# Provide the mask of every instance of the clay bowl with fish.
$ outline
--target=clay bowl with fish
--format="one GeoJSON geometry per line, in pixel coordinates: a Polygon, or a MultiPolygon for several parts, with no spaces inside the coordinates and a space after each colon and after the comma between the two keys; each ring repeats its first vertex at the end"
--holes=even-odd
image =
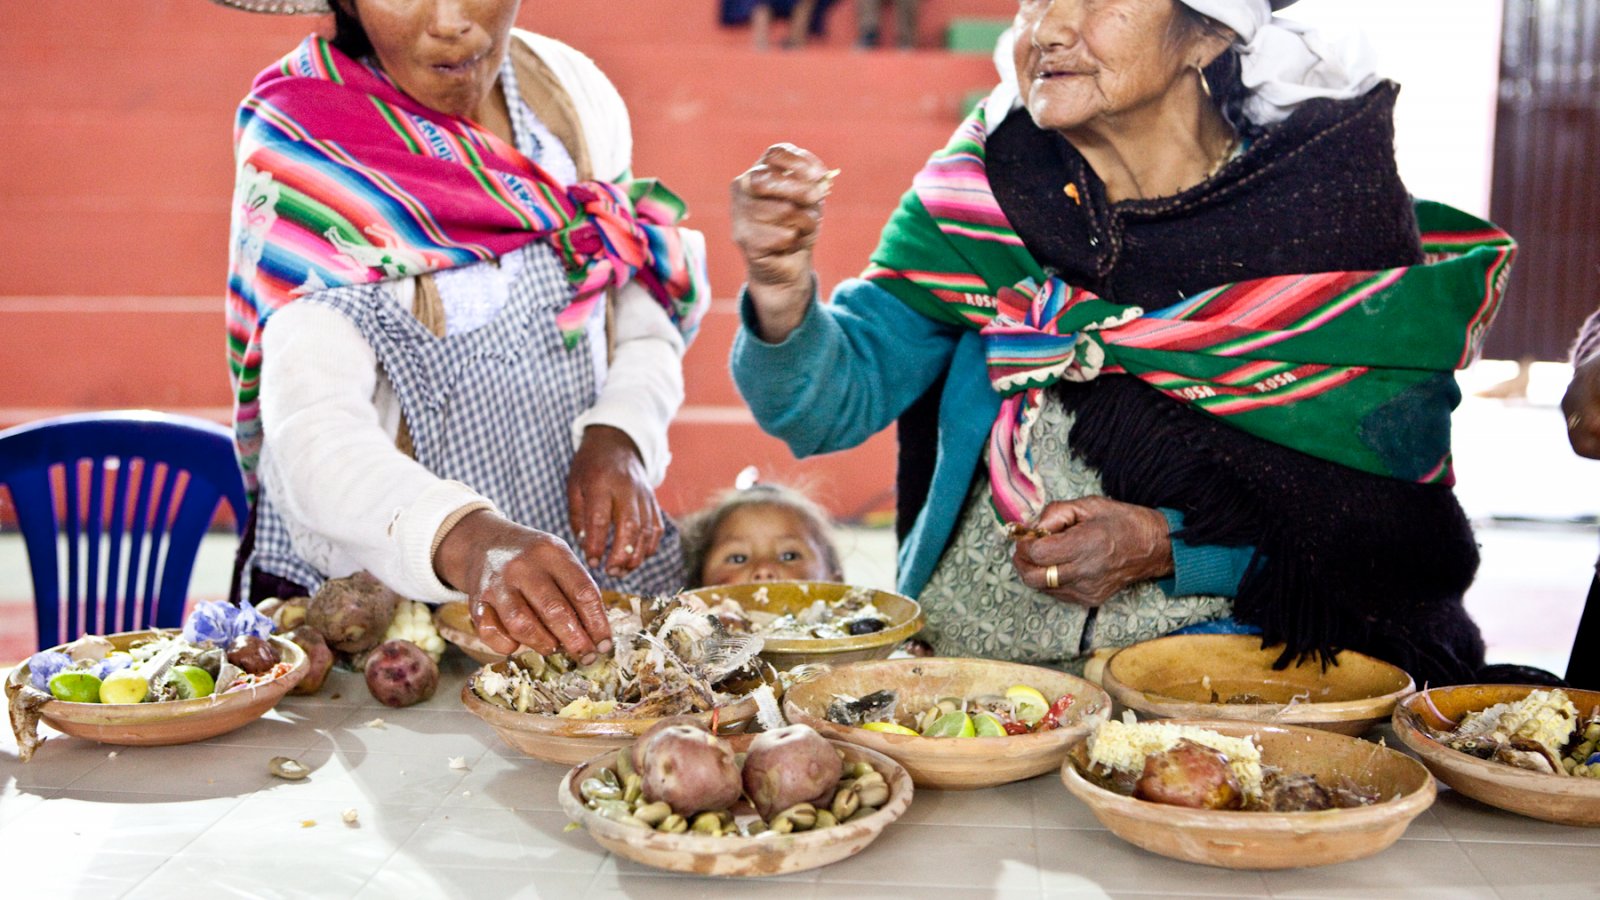
{"type": "Polygon", "coordinates": [[[1067,789],[1089,807],[1098,820],[1118,837],[1153,853],[1189,862],[1235,869],[1284,869],[1325,865],[1368,857],[1392,845],[1436,797],[1436,782],[1416,759],[1382,745],[1319,729],[1215,719],[1211,720],[1170,720],[1174,724],[1205,728],[1228,736],[1253,738],[1260,751],[1262,764],[1291,773],[1313,776],[1321,783],[1346,783],[1378,801],[1370,805],[1292,812],[1192,808],[1149,801],[1105,787],[1088,773],[1088,737],[1074,744],[1060,772],[1067,789]]]}
{"type": "MultiPolygon", "coordinates": [[[[469,657],[482,665],[505,660],[506,654],[495,651],[480,639],[471,620],[468,603],[461,601],[451,601],[435,607],[433,617],[435,627],[446,641],[461,649],[469,657]]],[[[602,591],[602,599],[608,608],[626,608],[632,600],[632,595],[611,591],[602,591]]]]}
{"type": "Polygon", "coordinates": [[[1107,718],[1111,703],[1103,690],[1086,680],[1050,669],[994,660],[950,658],[913,658],[851,663],[790,687],[784,697],[784,710],[790,722],[808,724],[827,737],[863,746],[891,757],[905,767],[918,787],[955,790],[984,788],[1037,776],[1059,767],[1069,746],[1107,718]],[[884,690],[894,692],[895,719],[910,719],[947,698],[961,699],[1000,695],[1016,685],[1028,685],[1052,702],[1068,694],[1074,697],[1060,718],[1060,727],[1028,733],[988,737],[936,737],[882,732],[829,720],[829,709],[842,698],[864,698],[884,690]]]}
{"type": "MultiPolygon", "coordinates": [[[[860,853],[909,808],[914,792],[912,779],[905,769],[890,758],[864,747],[834,740],[846,763],[866,762],[884,776],[889,788],[889,798],[875,811],[829,827],[783,834],[710,836],[692,833],[665,833],[622,823],[602,816],[585,804],[579,786],[615,762],[615,753],[603,752],[577,765],[566,775],[559,789],[559,802],[572,821],[583,827],[604,848],[620,856],[657,868],[699,875],[749,877],[774,876],[811,869],[837,862],[860,853]]],[[[741,818],[754,817],[753,811],[736,809],[741,818]]],[[[743,740],[735,738],[735,747],[744,749],[743,740]]]]}
{"type": "Polygon", "coordinates": [[[764,582],[706,587],[686,592],[701,599],[712,610],[731,623],[742,613],[750,631],[765,638],[761,655],[782,672],[804,664],[823,663],[838,665],[855,661],[887,658],[898,646],[921,630],[925,618],[918,602],[893,592],[826,582],[764,582]]]}
{"type": "MultiPolygon", "coordinates": [[[[287,669],[267,680],[194,699],[118,704],[110,704],[48,700],[38,708],[42,721],[63,734],[116,745],[149,746],[182,744],[205,740],[238,729],[268,712],[310,669],[306,653],[292,641],[274,634],[270,639],[287,669]]],[[[146,630],[105,635],[115,650],[122,650],[155,637],[178,634],[146,630]]],[[[31,675],[27,663],[14,667],[6,683],[6,693],[14,708],[31,675]]],[[[49,649],[64,651],[65,645],[49,649]]]]}
{"type": "Polygon", "coordinates": [[[1262,648],[1260,638],[1252,635],[1176,635],[1138,643],[1117,651],[1105,665],[1101,684],[1116,702],[1148,718],[1216,718],[1306,726],[1358,737],[1389,718],[1397,702],[1416,689],[1409,675],[1397,667],[1354,651],[1342,651],[1330,667],[1311,660],[1282,669],[1273,669],[1282,647],[1262,648]]]}
{"type": "MultiPolygon", "coordinates": [[[[1392,719],[1396,736],[1413,751],[1439,780],[1465,795],[1493,807],[1541,820],[1576,826],[1600,827],[1600,778],[1536,771],[1451,748],[1447,734],[1456,729],[1468,715],[1501,704],[1517,703],[1541,688],[1524,685],[1480,684],[1428,689],[1413,695],[1397,706],[1392,719]]],[[[1592,719],[1600,705],[1600,692],[1563,688],[1582,719],[1592,719]]]]}

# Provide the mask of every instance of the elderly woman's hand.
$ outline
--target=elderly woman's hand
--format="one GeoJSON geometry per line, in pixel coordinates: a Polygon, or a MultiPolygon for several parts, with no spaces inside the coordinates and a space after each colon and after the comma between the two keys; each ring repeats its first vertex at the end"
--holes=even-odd
{"type": "Polygon", "coordinates": [[[611,552],[604,562],[606,572],[616,578],[631,572],[657,550],[664,528],[655,493],[649,482],[636,445],[626,433],[614,427],[594,425],[586,428],[579,448],[574,457],[568,479],[569,518],[574,532],[579,538],[581,552],[591,569],[599,568],[609,534],[611,538],[611,552]]]}
{"type": "Polygon", "coordinates": [[[1154,509],[1096,496],[1047,504],[1034,526],[1047,534],[1018,541],[1012,560],[1024,584],[1058,599],[1091,607],[1098,606],[1132,583],[1165,577],[1174,571],[1166,517],[1154,509]]]}
{"type": "Polygon", "coordinates": [[[812,251],[821,223],[823,199],[829,191],[832,175],[814,154],[790,144],[770,146],[755,164],[732,183],[732,236],[746,262],[748,291],[758,320],[760,336],[770,342],[781,342],[800,323],[813,296],[812,251]]]}
{"type": "Polygon", "coordinates": [[[1600,459],[1600,352],[1575,364],[1573,377],[1561,402],[1561,409],[1566,418],[1568,438],[1575,452],[1584,457],[1600,459]]]}
{"type": "Polygon", "coordinates": [[[442,581],[468,594],[471,617],[479,637],[496,652],[510,654],[523,644],[546,656],[559,650],[584,665],[612,648],[611,633],[599,590],[567,545],[554,535],[521,526],[486,509],[470,513],[447,532],[434,556],[434,567],[442,581]]]}

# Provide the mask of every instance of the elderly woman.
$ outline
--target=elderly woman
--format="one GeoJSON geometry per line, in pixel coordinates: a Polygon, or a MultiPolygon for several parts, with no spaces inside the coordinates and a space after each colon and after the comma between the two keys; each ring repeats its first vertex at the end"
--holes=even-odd
{"type": "Polygon", "coordinates": [[[240,108],[236,130],[238,171],[229,286],[229,341],[241,465],[253,493],[253,527],[240,556],[247,596],[303,594],[329,579],[365,569],[402,595],[434,602],[466,597],[481,638],[506,653],[520,643],[586,660],[610,648],[599,586],[658,593],[684,583],[676,529],[660,515],[653,492],[667,465],[666,425],[683,398],[681,354],[705,307],[703,240],[677,225],[682,207],[658,184],[630,180],[631,138],[626,110],[614,87],[586,56],[552,39],[512,29],[520,0],[333,0],[228,0],[222,1],[258,12],[333,12],[333,39],[313,36],[259,75],[240,108]]]}
{"type": "Polygon", "coordinates": [[[1352,648],[1386,658],[1434,684],[1471,678],[1482,663],[1483,641],[1461,604],[1478,562],[1472,531],[1450,488],[1449,416],[1460,395],[1451,371],[1472,360],[1497,304],[1513,248],[1500,230],[1446,207],[1412,203],[1397,173],[1391,142],[1395,85],[1376,79],[1360,54],[1273,16],[1267,0],[1020,0],[1014,24],[1014,70],[913,181],[862,278],[842,284],[827,307],[816,303],[811,254],[832,178],[814,154],[785,144],[773,147],[733,184],[734,233],[749,268],[743,323],[731,357],[736,380],[760,423],[801,455],[851,447],[901,417],[901,513],[914,521],[901,543],[899,587],[923,602],[937,651],[1076,667],[1090,652],[1195,627],[1259,632],[1289,659],[1352,648]]]}

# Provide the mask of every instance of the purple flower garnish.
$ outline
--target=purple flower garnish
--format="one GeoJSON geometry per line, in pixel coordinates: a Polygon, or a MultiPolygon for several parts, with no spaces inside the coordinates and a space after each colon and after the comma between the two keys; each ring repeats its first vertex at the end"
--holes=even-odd
{"type": "Polygon", "coordinates": [[[191,612],[183,628],[182,638],[192,644],[204,644],[209,643],[219,647],[227,647],[232,638],[232,624],[239,610],[225,600],[198,604],[191,612]]]}
{"type": "Polygon", "coordinates": [[[132,665],[132,657],[125,654],[118,654],[102,659],[88,670],[102,681],[111,673],[132,665]]]}
{"type": "Polygon", "coordinates": [[[42,691],[49,691],[48,683],[53,676],[71,665],[72,661],[68,654],[57,651],[42,651],[31,656],[28,661],[31,682],[32,686],[42,691]]]}
{"type": "Polygon", "coordinates": [[[230,641],[244,635],[254,635],[264,639],[268,638],[275,630],[274,623],[266,616],[256,611],[249,601],[245,599],[237,610],[230,631],[231,636],[230,641]]]}

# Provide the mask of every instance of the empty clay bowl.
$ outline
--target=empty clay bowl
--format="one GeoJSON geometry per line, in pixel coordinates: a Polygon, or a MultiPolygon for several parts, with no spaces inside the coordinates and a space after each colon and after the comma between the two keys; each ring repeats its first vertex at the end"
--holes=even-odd
{"type": "MultiPolygon", "coordinates": [[[[1480,684],[1428,689],[1406,699],[1395,710],[1392,723],[1397,737],[1414,752],[1438,779],[1463,794],[1491,806],[1541,820],[1576,826],[1600,826],[1600,779],[1534,772],[1458,752],[1433,739],[1421,726],[1445,731],[1465,715],[1499,703],[1518,701],[1537,688],[1523,685],[1480,684]]],[[[1600,704],[1600,692],[1564,689],[1583,717],[1600,704]]]]}
{"type": "Polygon", "coordinates": [[[1325,865],[1367,857],[1389,847],[1436,798],[1435,782],[1424,767],[1409,756],[1374,743],[1318,729],[1222,720],[1175,720],[1175,724],[1207,728],[1232,737],[1255,736],[1264,764],[1329,780],[1344,776],[1388,799],[1369,807],[1288,813],[1195,809],[1141,800],[1096,786],[1078,772],[1087,760],[1087,739],[1073,745],[1061,777],[1069,791],[1088,805],[1098,820],[1118,837],[1154,853],[1190,862],[1235,869],[1279,869],[1325,865]]]}
{"type": "MultiPolygon", "coordinates": [[[[293,666],[287,674],[267,682],[198,699],[130,704],[77,703],[50,699],[41,708],[42,721],[64,734],[116,745],[148,746],[182,744],[204,740],[226,733],[252,722],[274,706],[305,674],[309,667],[305,652],[293,642],[274,634],[271,639],[282,660],[293,666]]],[[[156,635],[152,630],[105,635],[117,650],[156,635]]],[[[13,669],[7,684],[8,697],[28,681],[30,671],[25,663],[13,669]]]]}
{"type": "MultiPolygon", "coordinates": [[[[461,699],[467,709],[484,720],[511,746],[532,758],[570,766],[631,742],[658,721],[660,717],[638,718],[595,719],[564,718],[553,714],[521,712],[484,701],[472,689],[473,677],[462,688],[461,699]]],[[[747,696],[710,712],[695,714],[696,718],[710,727],[714,714],[718,733],[736,733],[744,730],[754,717],[757,709],[755,700],[747,696]]]]}
{"type": "Polygon", "coordinates": [[[746,610],[756,610],[781,615],[800,612],[820,600],[830,603],[836,602],[852,591],[865,591],[888,623],[884,630],[863,635],[834,638],[765,638],[761,656],[779,670],[784,671],[803,664],[826,663],[835,665],[862,660],[882,659],[888,656],[903,642],[921,630],[924,619],[919,603],[911,599],[891,592],[824,582],[766,582],[760,583],[712,586],[685,592],[699,597],[711,607],[730,597],[746,610]]]}
{"type": "Polygon", "coordinates": [[[1336,664],[1324,669],[1313,660],[1281,670],[1272,669],[1282,647],[1262,648],[1260,638],[1248,635],[1178,635],[1133,644],[1115,653],[1105,665],[1101,683],[1114,700],[1146,717],[1231,719],[1305,726],[1357,736],[1389,717],[1398,701],[1414,691],[1414,682],[1404,670],[1352,650],[1339,653],[1336,664]]]}
{"type": "Polygon", "coordinates": [[[782,835],[714,837],[689,833],[671,834],[646,830],[607,819],[586,807],[578,790],[584,779],[613,763],[615,753],[602,753],[575,767],[562,781],[558,794],[563,810],[607,850],[632,860],[658,868],[707,876],[770,876],[820,867],[850,857],[862,851],[910,805],[914,791],[911,777],[895,761],[869,749],[835,741],[846,762],[867,761],[886,778],[891,792],[887,801],[876,812],[837,826],[782,835]]]}
{"type": "Polygon", "coordinates": [[[1108,717],[1110,704],[1105,692],[1086,680],[1050,669],[993,660],[946,658],[912,658],[854,663],[842,666],[790,688],[784,696],[784,710],[790,722],[808,724],[827,737],[863,746],[889,756],[905,767],[918,787],[944,789],[977,789],[1029,778],[1058,768],[1069,747],[1108,717]],[[999,694],[1015,684],[1030,685],[1052,700],[1066,693],[1077,697],[1060,729],[1004,737],[938,738],[883,733],[829,722],[824,716],[837,694],[859,697],[885,688],[896,691],[899,711],[917,712],[933,705],[941,698],[999,694]]]}

